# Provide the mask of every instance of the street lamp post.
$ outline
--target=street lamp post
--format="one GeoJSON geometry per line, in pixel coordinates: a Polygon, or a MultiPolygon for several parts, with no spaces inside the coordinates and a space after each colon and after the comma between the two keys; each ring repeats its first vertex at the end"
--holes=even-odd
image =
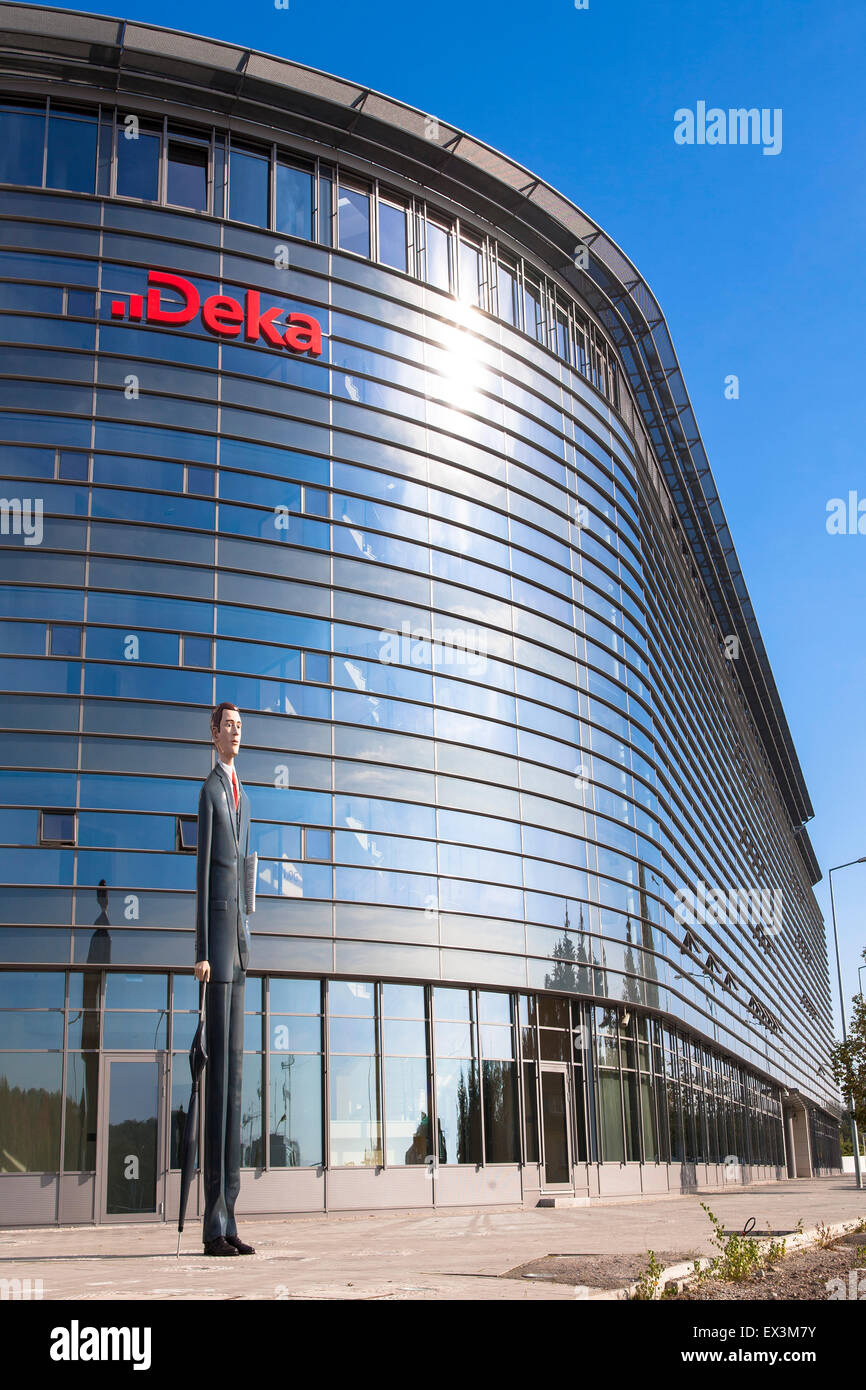
{"type": "MultiPolygon", "coordinates": [[[[833,873],[856,864],[866,863],[866,855],[830,869],[829,874],[831,909],[837,965],[838,981],[839,985],[843,1043],[847,1042],[847,1034],[844,999],[838,938],[832,877],[833,873]]],[[[851,1129],[855,1170],[855,1183],[858,1190],[863,1187],[860,1163],[859,1142],[853,1102],[853,1096],[849,1096],[851,1129]]]]}

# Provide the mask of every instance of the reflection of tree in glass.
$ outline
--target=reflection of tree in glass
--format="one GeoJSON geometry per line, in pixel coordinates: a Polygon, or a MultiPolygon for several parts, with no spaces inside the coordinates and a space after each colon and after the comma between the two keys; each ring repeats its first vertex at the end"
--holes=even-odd
{"type": "Polygon", "coordinates": [[[157,1128],[156,1116],[142,1120],[129,1119],[109,1126],[107,1186],[107,1211],[117,1215],[124,1212],[150,1212],[154,1211],[156,1174],[157,1128]],[[127,1177],[128,1159],[134,1155],[138,1161],[138,1174],[136,1178],[127,1177]]]}
{"type": "Polygon", "coordinates": [[[457,1089],[457,1149],[456,1162],[461,1163],[480,1163],[480,1095],[479,1080],[475,1063],[468,1063],[468,1086],[462,1066],[457,1089]]]}
{"type": "Polygon", "coordinates": [[[52,1172],[58,1169],[59,1139],[60,1091],[49,1091],[43,1088],[10,1086],[8,1076],[0,1076],[0,1172],[52,1172]]]}
{"type": "Polygon", "coordinates": [[[638,971],[632,946],[632,924],[631,917],[627,917],[626,926],[625,975],[623,986],[623,998],[625,1002],[643,1003],[641,982],[636,978],[638,971]]]}
{"type": "Polygon", "coordinates": [[[640,922],[641,941],[643,948],[644,974],[652,983],[645,985],[646,1003],[649,1007],[659,1007],[658,975],[654,946],[653,929],[651,925],[646,888],[646,872],[644,864],[640,862],[639,869],[641,924],[640,922]]]}

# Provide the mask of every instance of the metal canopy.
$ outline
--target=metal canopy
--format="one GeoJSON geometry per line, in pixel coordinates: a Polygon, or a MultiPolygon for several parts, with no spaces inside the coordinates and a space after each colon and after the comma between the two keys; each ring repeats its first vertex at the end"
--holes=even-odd
{"type": "Polygon", "coordinates": [[[241,47],[159,27],[74,11],[0,3],[0,35],[4,48],[2,66],[8,76],[25,73],[111,93],[145,96],[237,121],[300,136],[402,176],[468,210],[525,247],[589,303],[616,344],[722,634],[740,638],[737,677],[779,785],[811,882],[822,877],[804,824],[814,813],[668,327],[656,298],[632,262],[587,214],[517,162],[439,119],[437,139],[427,138],[432,116],[368,88],[299,64],[241,47]],[[586,270],[576,267],[573,256],[582,243],[590,251],[586,270]]]}

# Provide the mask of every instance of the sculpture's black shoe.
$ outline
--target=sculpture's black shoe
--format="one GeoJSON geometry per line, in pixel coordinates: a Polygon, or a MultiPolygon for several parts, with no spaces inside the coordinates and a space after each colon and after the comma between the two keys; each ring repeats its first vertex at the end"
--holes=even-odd
{"type": "Polygon", "coordinates": [[[220,1236],[204,1243],[204,1254],[210,1256],[235,1256],[239,1253],[234,1247],[226,1238],[220,1236]]]}
{"type": "Polygon", "coordinates": [[[251,1255],[255,1253],[254,1247],[242,1241],[236,1236],[228,1236],[224,1239],[240,1255],[251,1255]]]}

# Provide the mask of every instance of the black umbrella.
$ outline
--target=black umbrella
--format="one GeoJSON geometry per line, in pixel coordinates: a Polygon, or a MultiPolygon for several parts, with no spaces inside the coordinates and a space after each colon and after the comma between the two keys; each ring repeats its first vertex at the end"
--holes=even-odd
{"type": "Polygon", "coordinates": [[[189,1192],[196,1166],[199,1108],[199,1093],[201,1076],[207,1061],[207,1053],[205,1047],[205,996],[206,986],[203,982],[200,993],[200,1015],[198,1027],[191,1045],[189,1055],[192,1084],[189,1107],[182,1142],[180,1195],[178,1225],[178,1239],[177,1254],[180,1255],[180,1237],[184,1227],[184,1221],[189,1192]]]}

